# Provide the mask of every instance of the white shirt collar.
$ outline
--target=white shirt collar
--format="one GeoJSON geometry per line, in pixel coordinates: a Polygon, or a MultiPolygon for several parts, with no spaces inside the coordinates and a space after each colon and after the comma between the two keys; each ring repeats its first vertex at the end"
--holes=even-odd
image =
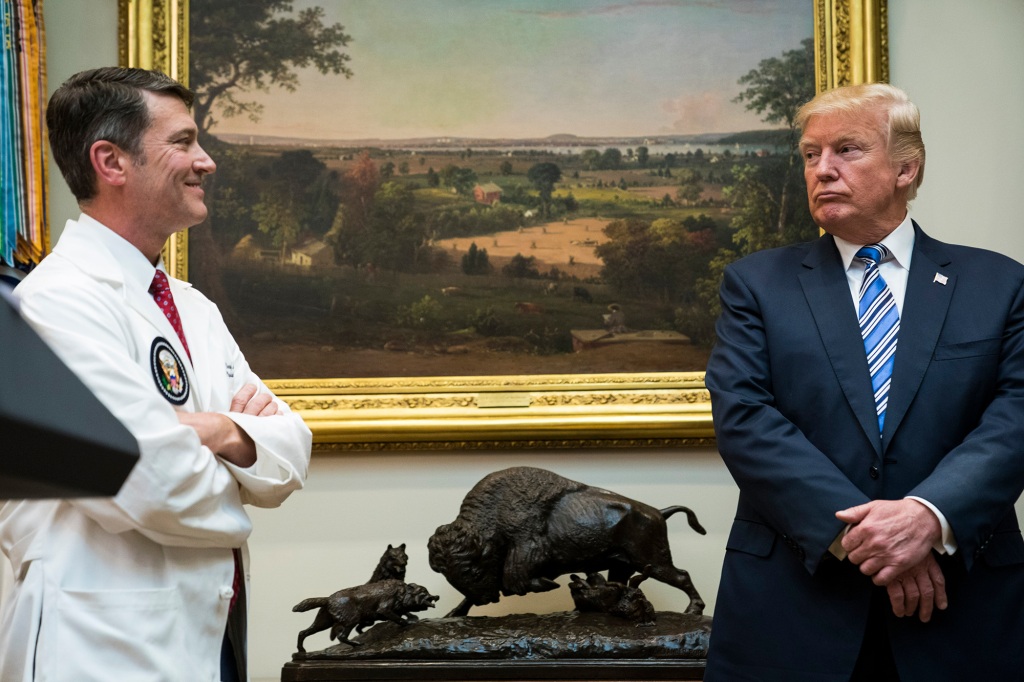
{"type": "MultiPolygon", "coordinates": [[[[912,256],[915,236],[911,217],[909,211],[899,226],[880,242],[889,249],[893,256],[895,263],[905,270],[909,271],[912,256]]],[[[834,235],[832,236],[838,249],[842,260],[844,269],[849,270],[857,251],[866,244],[862,243],[852,243],[834,235]]]]}

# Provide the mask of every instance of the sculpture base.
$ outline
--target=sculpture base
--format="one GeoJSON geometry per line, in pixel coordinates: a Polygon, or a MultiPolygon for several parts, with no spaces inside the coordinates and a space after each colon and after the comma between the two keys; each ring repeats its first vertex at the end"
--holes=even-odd
{"type": "Polygon", "coordinates": [[[711,626],[711,617],[659,611],[656,626],[639,628],[627,621],[603,614],[567,612],[550,614],[515,614],[507,616],[428,619],[402,627],[392,623],[379,623],[358,639],[363,646],[336,645],[318,652],[298,653],[282,668],[282,682],[319,682],[368,680],[702,680],[711,626]]]}
{"type": "Polygon", "coordinates": [[[615,660],[611,661],[489,661],[485,662],[373,661],[352,662],[334,661],[289,662],[282,669],[281,682],[344,682],[379,680],[478,682],[502,680],[511,681],[542,680],[552,682],[588,681],[649,682],[668,680],[703,680],[705,661],[686,661],[648,660],[642,661],[615,660]]]}

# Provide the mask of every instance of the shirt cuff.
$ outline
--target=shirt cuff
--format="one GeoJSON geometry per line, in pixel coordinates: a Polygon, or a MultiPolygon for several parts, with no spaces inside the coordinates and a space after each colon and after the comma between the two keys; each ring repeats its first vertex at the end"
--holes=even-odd
{"type": "Polygon", "coordinates": [[[934,513],[940,524],[942,533],[940,541],[935,543],[933,547],[939,554],[947,554],[952,555],[957,551],[958,545],[948,522],[943,514],[932,504],[926,500],[915,496],[908,496],[904,499],[912,499],[922,504],[934,513]]]}
{"type": "Polygon", "coordinates": [[[849,530],[851,526],[847,525],[836,537],[829,547],[828,550],[831,554],[841,561],[847,557],[847,551],[842,546],[841,542],[849,530]]]}

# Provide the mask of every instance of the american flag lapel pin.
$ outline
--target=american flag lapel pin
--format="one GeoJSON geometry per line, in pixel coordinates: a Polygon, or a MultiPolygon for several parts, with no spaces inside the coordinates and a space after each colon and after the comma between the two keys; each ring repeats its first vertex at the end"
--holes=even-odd
{"type": "Polygon", "coordinates": [[[946,285],[948,281],[948,277],[942,274],[937,272],[934,277],[933,282],[936,282],[942,285],[946,285]]]}

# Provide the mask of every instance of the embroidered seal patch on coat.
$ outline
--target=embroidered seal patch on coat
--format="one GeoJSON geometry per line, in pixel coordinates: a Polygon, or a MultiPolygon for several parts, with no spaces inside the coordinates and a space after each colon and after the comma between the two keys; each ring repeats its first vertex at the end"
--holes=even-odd
{"type": "Polygon", "coordinates": [[[187,376],[180,358],[166,339],[162,337],[158,337],[152,342],[150,364],[154,380],[162,395],[173,405],[183,405],[189,398],[189,385],[187,376]]]}

